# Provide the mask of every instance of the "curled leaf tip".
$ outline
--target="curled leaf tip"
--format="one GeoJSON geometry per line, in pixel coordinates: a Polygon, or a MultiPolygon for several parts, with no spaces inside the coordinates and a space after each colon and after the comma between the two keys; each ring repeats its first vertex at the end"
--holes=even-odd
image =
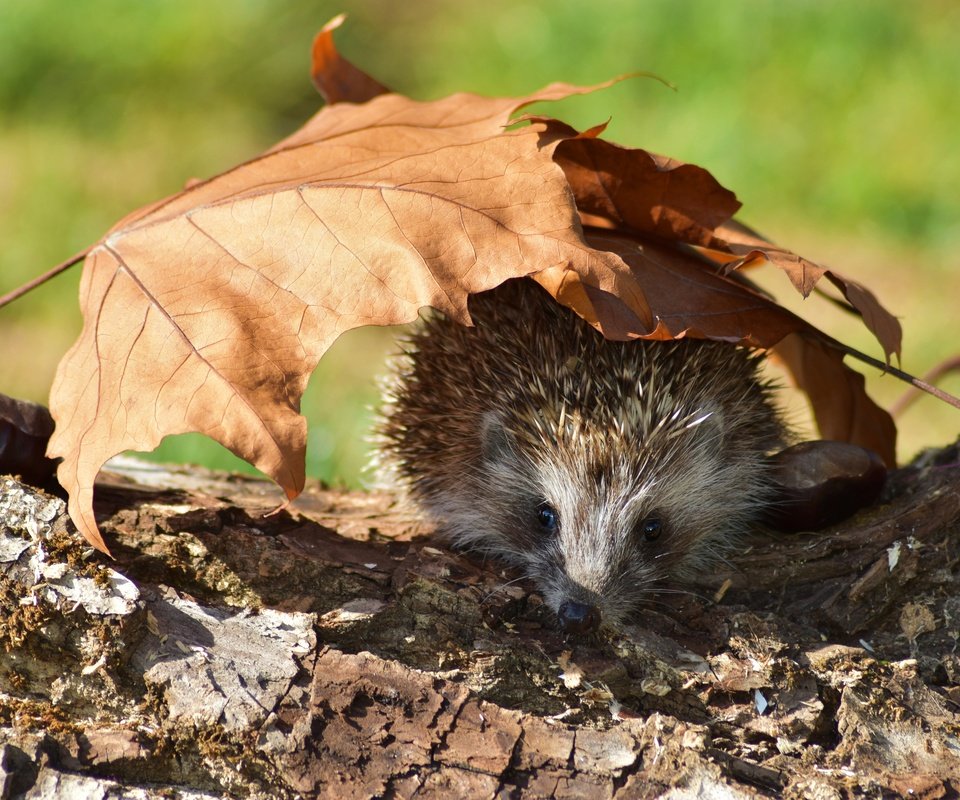
{"type": "Polygon", "coordinates": [[[325,24],[318,35],[318,36],[332,31],[338,28],[343,24],[347,17],[346,12],[342,12],[335,16],[325,24]]]}
{"type": "Polygon", "coordinates": [[[341,102],[362,103],[390,90],[347,60],[337,50],[334,40],[334,31],[342,25],[346,18],[346,14],[341,13],[325,24],[313,40],[311,74],[314,84],[326,102],[330,104],[341,102]]]}

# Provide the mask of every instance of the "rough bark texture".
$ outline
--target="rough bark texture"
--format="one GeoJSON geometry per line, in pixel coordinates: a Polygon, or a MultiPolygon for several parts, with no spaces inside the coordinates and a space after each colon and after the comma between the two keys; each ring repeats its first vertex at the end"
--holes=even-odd
{"type": "Polygon", "coordinates": [[[955,797],[960,791],[960,568],[960,448],[953,446],[891,475],[881,504],[824,533],[755,537],[727,570],[688,593],[660,595],[628,630],[574,643],[557,633],[539,599],[497,566],[444,550],[380,495],[335,492],[312,486],[293,506],[265,518],[279,495],[271,485],[249,478],[115,461],[98,485],[97,512],[117,561],[96,556],[67,525],[62,502],[10,479],[0,480],[0,787],[3,798],[424,797],[955,797]]]}

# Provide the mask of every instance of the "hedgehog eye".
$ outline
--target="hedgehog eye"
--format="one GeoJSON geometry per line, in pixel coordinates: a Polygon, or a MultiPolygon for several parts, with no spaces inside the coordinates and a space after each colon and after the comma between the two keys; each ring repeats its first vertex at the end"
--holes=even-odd
{"type": "Polygon", "coordinates": [[[641,533],[646,541],[654,541],[659,538],[663,530],[664,526],[660,516],[656,514],[652,514],[641,521],[638,527],[639,532],[641,533]]]}
{"type": "Polygon", "coordinates": [[[537,520],[541,527],[550,532],[555,531],[559,524],[559,520],[557,512],[552,506],[543,501],[537,508],[537,520]]]}

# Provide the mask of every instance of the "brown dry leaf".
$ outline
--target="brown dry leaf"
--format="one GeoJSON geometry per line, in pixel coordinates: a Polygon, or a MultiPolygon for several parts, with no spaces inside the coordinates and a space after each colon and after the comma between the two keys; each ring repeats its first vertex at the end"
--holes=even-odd
{"type": "MultiPolygon", "coordinates": [[[[48,454],[64,458],[57,475],[69,494],[70,515],[88,541],[106,551],[92,512],[93,483],[104,461],[125,449],[152,450],[165,435],[196,431],[206,434],[275,479],[291,499],[303,488],[306,423],[299,413],[300,397],[319,358],[340,334],[356,326],[408,323],[427,305],[467,324],[466,298],[512,277],[530,274],[610,338],[702,336],[769,347],[790,334],[816,338],[812,328],[699,255],[690,244],[716,251],[732,246],[721,233],[739,206],[734,196],[699,168],[599,140],[603,125],[581,134],[559,122],[531,116],[518,125],[511,115],[527,104],[593,90],[556,83],[524,98],[485,98],[465,93],[426,103],[393,94],[340,57],[332,43],[333,20],[314,44],[314,81],[331,100],[369,100],[327,106],[295,133],[255,159],[127,216],[88,252],[80,285],[85,328],[59,367],[50,396],[57,425],[48,454]],[[585,241],[581,219],[594,225],[585,241]]],[[[863,431],[881,413],[845,373],[841,355],[822,358],[856,396],[844,407],[818,393],[818,378],[793,365],[830,429],[869,447],[863,431]]]]}
{"type": "MultiPolygon", "coordinates": [[[[895,426],[890,415],[868,398],[862,376],[844,364],[842,353],[825,345],[820,332],[743,283],[726,280],[699,261],[681,244],[689,244],[724,266],[727,275],[766,260],[784,270],[797,289],[806,297],[823,276],[837,286],[880,343],[887,359],[901,353],[901,323],[861,284],[771,243],[732,217],[742,204],[705,169],[639,149],[626,148],[600,139],[607,123],[580,132],[560,120],[528,114],[516,120],[542,125],[541,139],[568,179],[583,224],[628,235],[603,237],[596,229],[587,238],[591,245],[617,253],[631,269],[585,275],[557,265],[532,276],[558,299],[612,339],[698,337],[734,341],[768,349],[791,333],[797,333],[785,363],[799,389],[807,392],[822,435],[875,449],[890,467],[895,466],[895,426]],[[841,388],[836,394],[823,387],[833,384],[841,388]],[[821,376],[810,368],[818,364],[825,370],[821,376]]],[[[342,15],[327,25],[314,43],[314,77],[326,97],[358,102],[386,88],[338,55],[331,34],[343,21],[342,15]],[[326,69],[348,77],[336,81],[336,89],[324,90],[335,81],[318,82],[316,75],[326,69]]]]}
{"type": "Polygon", "coordinates": [[[362,106],[332,105],[319,112],[299,131],[260,157],[127,217],[88,253],[80,286],[85,328],[59,366],[51,393],[51,411],[58,424],[48,452],[64,459],[58,475],[70,495],[70,514],[85,537],[104,550],[92,512],[93,481],[105,460],[126,449],[152,450],[165,435],[194,431],[210,436],[276,480],[291,499],[303,489],[306,422],[299,414],[300,397],[320,356],[342,332],[361,325],[410,322],[428,304],[466,323],[466,297],[510,278],[553,265],[573,265],[592,275],[619,266],[617,257],[584,245],[567,181],[541,144],[537,125],[505,132],[511,113],[523,104],[587,90],[557,84],[523,99],[489,99],[463,93],[427,104],[385,94],[362,106]]]}
{"type": "MultiPolygon", "coordinates": [[[[685,336],[741,343],[768,349],[790,333],[811,329],[807,323],[745,284],[722,274],[690,248],[685,249],[663,242],[628,237],[613,231],[587,229],[586,239],[594,248],[616,253],[628,269],[630,290],[652,310],[649,315],[637,316],[631,327],[611,331],[609,314],[580,307],[560,291],[555,294],[603,332],[608,338],[625,339],[638,337],[650,339],[672,339],[685,336]]],[[[634,308],[630,293],[620,298],[634,308]]],[[[543,273],[538,273],[534,278],[543,284],[543,273]]],[[[567,284],[575,280],[575,276],[567,276],[567,284]]]]}
{"type": "Polygon", "coordinates": [[[772,354],[783,362],[797,384],[808,396],[823,439],[849,442],[874,450],[891,469],[896,463],[895,453],[896,429],[892,417],[872,401],[866,393],[864,376],[843,364],[843,353],[823,343],[813,328],[806,333],[788,335],[772,349],[772,354]]]}
{"type": "Polygon", "coordinates": [[[902,331],[899,321],[884,308],[870,291],[855,281],[774,244],[732,218],[741,206],[734,194],[720,185],[709,172],[699,167],[637,149],[624,148],[598,138],[593,131],[579,135],[563,123],[545,119],[545,139],[564,137],[556,146],[555,158],[565,172],[585,221],[627,232],[648,234],[670,241],[695,245],[733,271],[767,261],[783,270],[800,293],[807,297],[823,276],[838,288],[882,346],[889,364],[890,355],[900,356],[902,331]]]}
{"type": "Polygon", "coordinates": [[[840,290],[853,309],[860,314],[866,327],[872,332],[882,346],[888,365],[891,354],[900,358],[902,337],[902,330],[899,321],[883,307],[869,289],[836,271],[815,263],[768,241],[741,223],[731,220],[722,225],[715,233],[715,244],[710,246],[735,256],[734,260],[726,263],[727,270],[748,268],[767,261],[783,270],[798,291],[805,297],[809,295],[821,278],[825,277],[840,290]]]}
{"type": "Polygon", "coordinates": [[[668,240],[708,246],[714,241],[714,230],[731,218],[741,205],[733,193],[718,183],[710,173],[700,167],[638,149],[625,148],[598,138],[595,129],[581,134],[554,120],[544,120],[547,129],[545,139],[563,135],[556,147],[555,160],[562,167],[576,198],[578,209],[593,220],[605,220],[609,227],[629,232],[648,234],[668,240]]]}

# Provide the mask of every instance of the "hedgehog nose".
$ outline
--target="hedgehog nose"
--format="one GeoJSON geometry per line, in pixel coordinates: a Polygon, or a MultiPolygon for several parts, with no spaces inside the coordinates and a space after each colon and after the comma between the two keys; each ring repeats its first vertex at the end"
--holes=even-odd
{"type": "Polygon", "coordinates": [[[560,605],[557,613],[563,630],[568,633],[582,634],[597,630],[600,626],[601,614],[595,606],[573,601],[566,601],[560,605]]]}

